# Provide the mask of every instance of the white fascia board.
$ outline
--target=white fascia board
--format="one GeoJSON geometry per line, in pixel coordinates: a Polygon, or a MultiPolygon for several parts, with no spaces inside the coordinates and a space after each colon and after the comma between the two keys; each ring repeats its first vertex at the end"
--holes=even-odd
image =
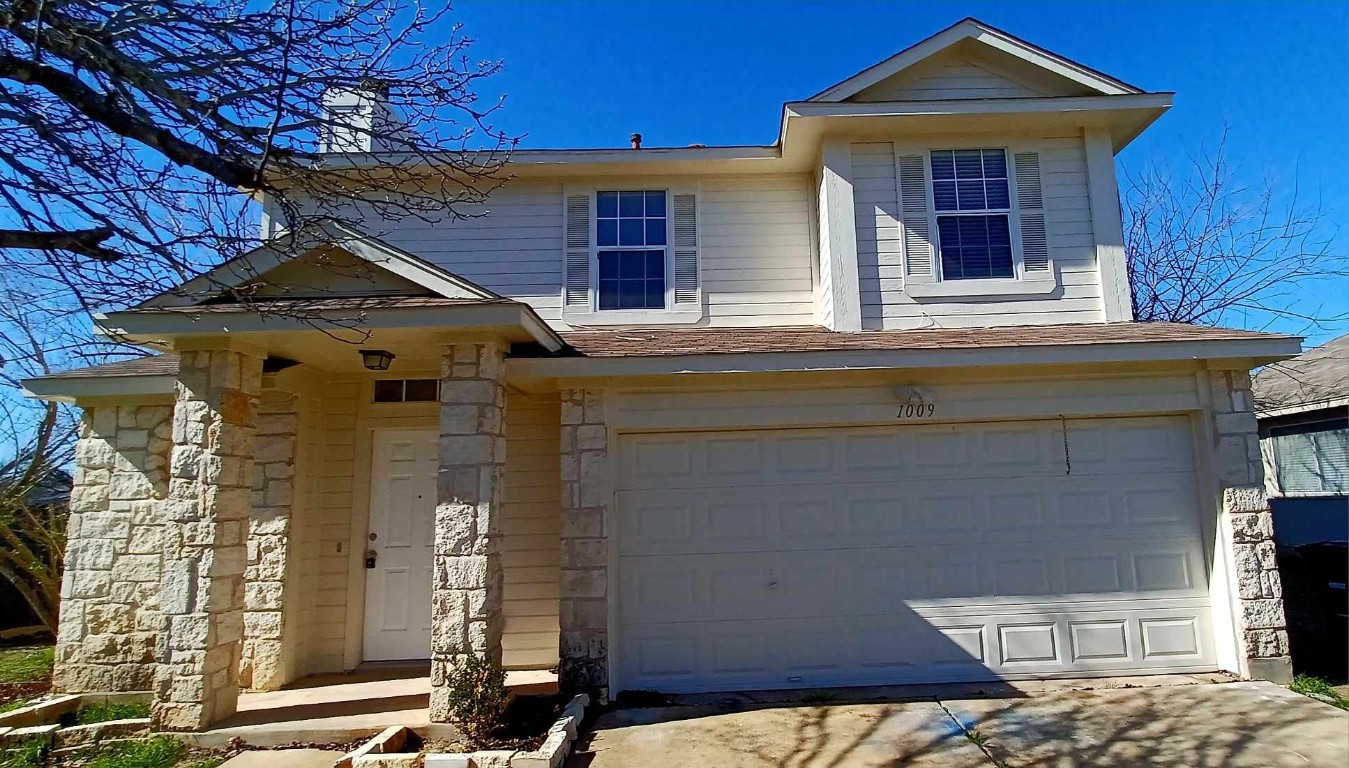
{"type": "Polygon", "coordinates": [[[1170,107],[1174,94],[1167,92],[1152,93],[1065,97],[961,99],[852,103],[810,102],[789,102],[784,105],[785,116],[813,117],[957,115],[974,114],[1009,114],[1013,113],[1105,111],[1127,109],[1162,109],[1170,107]]]}
{"type": "Polygon", "coordinates": [[[82,399],[97,397],[132,397],[139,396],[172,395],[175,390],[176,377],[158,375],[154,376],[119,376],[67,378],[57,377],[28,379],[23,382],[22,395],[27,398],[73,404],[82,399]]]}
{"type": "MultiPolygon", "coordinates": [[[[571,166],[593,167],[605,166],[605,173],[621,173],[626,165],[633,173],[650,172],[648,166],[665,163],[759,161],[780,159],[780,152],[776,146],[748,145],[626,149],[572,149],[514,150],[510,152],[470,151],[444,156],[443,162],[486,168],[504,162],[504,167],[512,173],[541,167],[562,171],[571,166]]],[[[406,170],[410,164],[423,164],[426,156],[403,153],[354,153],[339,155],[326,155],[318,169],[328,171],[361,170],[392,166],[406,170]]]]}
{"type": "MultiPolygon", "coordinates": [[[[207,312],[196,314],[185,312],[118,312],[94,315],[95,332],[101,335],[128,338],[134,341],[189,335],[301,331],[315,330],[318,320],[307,320],[279,314],[265,314],[257,311],[207,312]]],[[[447,307],[376,308],[362,311],[361,326],[371,328],[436,328],[451,331],[519,327],[533,340],[551,351],[558,351],[563,345],[561,339],[526,305],[504,303],[447,307]]],[[[350,321],[353,313],[344,309],[318,313],[332,321],[350,321]]]]}
{"type": "Polygon", "coordinates": [[[711,373],[744,373],[1049,365],[1198,361],[1213,359],[1252,359],[1258,362],[1285,359],[1297,355],[1301,346],[1296,339],[1242,340],[1187,342],[1153,342],[977,348],[934,350],[864,350],[628,357],[594,357],[523,358],[508,360],[510,374],[528,377],[560,377],[571,378],[711,373]]]}
{"type": "Polygon", "coordinates": [[[1261,419],[1272,418],[1309,412],[1339,408],[1349,407],[1349,397],[1343,397],[1313,402],[1303,403],[1256,411],[1257,418],[1261,419]]]}

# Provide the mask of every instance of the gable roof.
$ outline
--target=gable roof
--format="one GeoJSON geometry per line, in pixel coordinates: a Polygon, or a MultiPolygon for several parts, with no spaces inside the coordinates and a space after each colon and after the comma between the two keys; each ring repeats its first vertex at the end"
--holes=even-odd
{"type": "Polygon", "coordinates": [[[337,221],[321,220],[294,234],[282,234],[261,246],[140,304],[137,309],[163,309],[199,306],[220,296],[230,290],[244,285],[319,248],[329,247],[339,249],[442,298],[460,300],[498,301],[503,297],[426,261],[413,254],[337,221]]]}
{"type": "Polygon", "coordinates": [[[852,76],[829,87],[806,100],[810,102],[841,102],[880,82],[965,41],[972,41],[1026,62],[1101,95],[1124,95],[1146,93],[1142,89],[1049,51],[974,18],[969,16],[947,28],[852,76]]]}

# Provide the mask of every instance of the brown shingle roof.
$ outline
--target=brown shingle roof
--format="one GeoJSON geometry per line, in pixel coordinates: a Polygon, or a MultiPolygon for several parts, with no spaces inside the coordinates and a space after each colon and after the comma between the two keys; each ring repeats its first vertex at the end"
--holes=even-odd
{"type": "Polygon", "coordinates": [[[688,328],[581,331],[561,334],[564,340],[584,357],[642,357],[818,351],[879,351],[1161,342],[1192,342],[1290,338],[1249,331],[1169,323],[1116,323],[1096,324],[858,332],[842,333],[819,327],[795,327],[728,329],[688,328]]]}
{"type": "Polygon", "coordinates": [[[175,376],[179,369],[179,358],[172,354],[161,354],[75,369],[39,377],[43,379],[65,379],[99,377],[142,376],[175,376]]]}
{"type": "MultiPolygon", "coordinates": [[[[784,353],[808,351],[887,351],[1161,342],[1187,342],[1253,340],[1291,337],[1250,331],[1166,323],[1097,324],[840,333],[820,327],[792,327],[732,329],[687,328],[649,329],[621,329],[571,332],[560,334],[579,356],[600,358],[761,353],[784,353]]],[[[165,354],[72,370],[43,377],[47,379],[99,377],[177,375],[178,357],[165,354]]]]}
{"type": "Polygon", "coordinates": [[[1253,388],[1258,410],[1271,410],[1316,405],[1349,397],[1349,333],[1293,358],[1267,366],[1254,377],[1253,388]]]}

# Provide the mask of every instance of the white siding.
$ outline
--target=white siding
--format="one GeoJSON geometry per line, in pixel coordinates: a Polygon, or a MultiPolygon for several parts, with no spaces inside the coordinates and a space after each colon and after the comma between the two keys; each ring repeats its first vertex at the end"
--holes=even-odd
{"type": "MultiPolygon", "coordinates": [[[[1084,144],[1080,135],[1063,135],[1016,141],[1018,146],[1039,152],[1051,254],[1061,285],[1054,294],[1010,298],[914,299],[903,292],[903,287],[893,146],[890,142],[860,142],[852,144],[852,155],[863,326],[868,329],[893,329],[1099,322],[1104,318],[1091,215],[1084,144]]],[[[988,139],[968,140],[965,145],[988,146],[988,139]]],[[[952,138],[944,146],[962,146],[961,140],[952,138]]]]}
{"type": "MultiPolygon", "coordinates": [[[[705,306],[704,325],[725,326],[766,325],[808,325],[816,322],[811,267],[809,178],[802,175],[706,178],[698,185],[699,203],[700,270],[705,306]]],[[[369,229],[384,240],[493,291],[531,304],[544,320],[561,329],[560,297],[562,273],[562,185],[558,183],[512,182],[493,194],[487,205],[462,209],[468,218],[427,222],[411,217],[395,224],[370,225],[369,229]]],[[[578,179],[567,183],[583,188],[668,188],[689,183],[680,179],[646,178],[631,180],[578,179]]]]}
{"type": "Polygon", "coordinates": [[[1048,95],[1041,91],[1016,82],[967,60],[951,55],[938,55],[865,89],[849,100],[857,102],[1032,97],[1048,95]]]}
{"type": "Polygon", "coordinates": [[[782,325],[810,325],[815,323],[814,291],[812,285],[810,231],[810,181],[803,175],[703,180],[700,189],[699,229],[701,245],[701,273],[707,313],[705,324],[717,326],[782,325]]]}
{"type": "Polygon", "coordinates": [[[489,290],[531,304],[547,321],[559,317],[562,255],[562,220],[561,183],[512,182],[492,194],[486,206],[461,206],[465,218],[424,221],[413,216],[386,227],[390,230],[381,235],[384,240],[489,290]]]}
{"type": "MultiPolygon", "coordinates": [[[[832,273],[832,265],[829,260],[830,252],[823,241],[827,231],[822,224],[820,231],[821,240],[817,251],[819,255],[818,278],[815,294],[817,305],[817,325],[832,329],[834,321],[834,303],[832,299],[833,286],[832,273]]],[[[824,180],[822,176],[815,181],[816,186],[817,203],[813,215],[818,216],[827,209],[824,180]]],[[[859,248],[861,242],[859,237],[859,248]]]]}
{"type": "Polygon", "coordinates": [[[505,421],[507,456],[504,478],[503,546],[504,598],[503,664],[509,669],[548,669],[558,664],[559,636],[560,488],[560,402],[557,393],[531,394],[508,392],[505,421]]]}

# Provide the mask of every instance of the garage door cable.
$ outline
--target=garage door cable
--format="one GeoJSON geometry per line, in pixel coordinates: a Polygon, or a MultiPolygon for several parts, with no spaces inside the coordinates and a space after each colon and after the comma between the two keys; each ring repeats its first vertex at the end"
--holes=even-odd
{"type": "Polygon", "coordinates": [[[1062,413],[1060,415],[1066,471],[1065,475],[1071,475],[1071,463],[1069,451],[1068,434],[1066,424],[1066,418],[1062,413]]]}

